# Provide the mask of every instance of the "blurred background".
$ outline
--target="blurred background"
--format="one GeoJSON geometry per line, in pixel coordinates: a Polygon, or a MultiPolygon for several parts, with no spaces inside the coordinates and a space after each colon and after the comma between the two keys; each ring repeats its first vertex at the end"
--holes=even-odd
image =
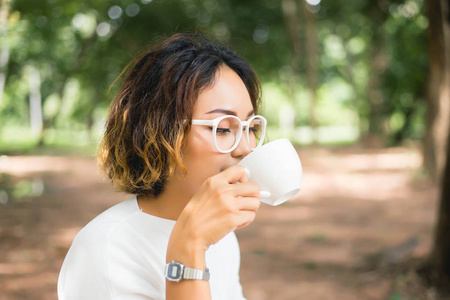
{"type": "Polygon", "coordinates": [[[255,69],[263,85],[263,115],[267,118],[269,140],[287,137],[295,144],[304,167],[302,191],[292,200],[278,207],[262,206],[255,223],[237,232],[242,252],[241,277],[244,293],[249,300],[284,299],[445,299],[450,271],[450,244],[446,235],[450,229],[450,168],[446,145],[450,136],[450,17],[448,0],[245,0],[0,0],[0,299],[56,299],[56,285],[59,269],[75,234],[100,212],[131,196],[116,193],[99,172],[94,158],[110,102],[117,88],[111,85],[131,60],[160,37],[187,30],[209,33],[246,59],[255,69]]]}

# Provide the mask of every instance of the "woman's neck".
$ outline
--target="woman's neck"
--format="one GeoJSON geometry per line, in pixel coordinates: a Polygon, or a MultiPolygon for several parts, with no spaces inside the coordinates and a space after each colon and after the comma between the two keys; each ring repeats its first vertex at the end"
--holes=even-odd
{"type": "Polygon", "coordinates": [[[168,180],[165,187],[164,191],[156,197],[149,195],[138,195],[137,198],[139,208],[144,212],[151,215],[162,218],[172,220],[177,220],[182,211],[187,204],[190,200],[192,196],[183,189],[183,183],[178,180],[168,180]]]}

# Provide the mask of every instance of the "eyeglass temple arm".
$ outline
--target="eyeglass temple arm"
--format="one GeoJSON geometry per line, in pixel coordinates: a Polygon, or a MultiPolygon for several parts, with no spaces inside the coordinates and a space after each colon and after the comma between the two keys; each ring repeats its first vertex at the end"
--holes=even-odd
{"type": "MultiPolygon", "coordinates": [[[[192,124],[199,125],[214,125],[214,121],[212,120],[201,120],[193,119],[192,122],[192,124]]],[[[250,121],[241,121],[242,126],[248,126],[250,123],[250,121]]]]}
{"type": "Polygon", "coordinates": [[[192,120],[192,124],[197,125],[214,125],[214,121],[212,120],[192,120]]]}

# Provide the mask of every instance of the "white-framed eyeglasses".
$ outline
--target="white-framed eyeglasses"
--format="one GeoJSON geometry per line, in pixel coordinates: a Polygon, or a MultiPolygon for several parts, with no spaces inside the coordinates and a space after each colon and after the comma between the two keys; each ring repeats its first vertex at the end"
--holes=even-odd
{"type": "Polygon", "coordinates": [[[246,121],[241,121],[237,116],[231,115],[226,115],[210,120],[200,120],[196,119],[192,120],[192,125],[201,125],[212,126],[211,128],[214,145],[217,150],[222,153],[228,153],[233,151],[238,145],[242,136],[243,128],[245,128],[245,134],[252,150],[253,150],[259,147],[263,144],[265,135],[267,122],[265,118],[259,115],[255,115],[246,121]]]}

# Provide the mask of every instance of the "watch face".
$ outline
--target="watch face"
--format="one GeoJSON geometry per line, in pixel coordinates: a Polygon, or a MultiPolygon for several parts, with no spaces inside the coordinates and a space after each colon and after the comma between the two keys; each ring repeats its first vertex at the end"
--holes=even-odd
{"type": "Polygon", "coordinates": [[[175,262],[172,262],[168,264],[167,269],[166,276],[168,280],[173,281],[180,281],[182,277],[182,275],[183,265],[179,263],[175,262]]]}

